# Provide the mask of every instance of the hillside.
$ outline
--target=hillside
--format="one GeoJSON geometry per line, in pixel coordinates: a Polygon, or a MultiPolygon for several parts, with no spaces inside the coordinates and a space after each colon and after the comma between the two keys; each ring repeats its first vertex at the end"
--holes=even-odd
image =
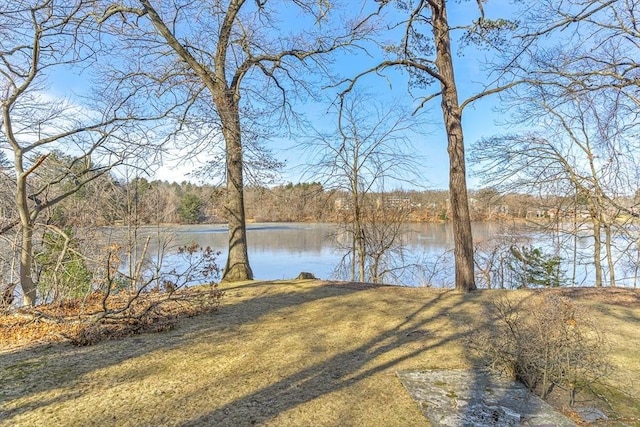
{"type": "MultiPolygon", "coordinates": [[[[277,281],[222,285],[225,295],[218,313],[182,319],[173,330],[102,342],[88,347],[75,347],[67,343],[41,344],[0,350],[0,426],[62,425],[69,426],[213,425],[334,426],[341,425],[394,426],[428,425],[426,420],[395,375],[398,370],[465,368],[475,363],[467,348],[467,337],[484,326],[484,306],[505,292],[525,304],[536,291],[481,291],[467,296],[443,290],[305,281],[277,281]]],[[[600,409],[633,425],[640,419],[640,403],[627,396],[640,396],[640,335],[640,292],[631,289],[563,289],[567,296],[592,309],[610,342],[610,360],[615,368],[608,381],[613,388],[602,389],[613,407],[600,409]]]]}

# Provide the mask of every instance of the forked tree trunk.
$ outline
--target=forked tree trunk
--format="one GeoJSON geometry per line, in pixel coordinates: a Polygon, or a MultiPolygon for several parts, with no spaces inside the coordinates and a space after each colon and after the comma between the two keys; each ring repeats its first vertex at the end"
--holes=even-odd
{"type": "Polygon", "coordinates": [[[225,142],[227,183],[227,195],[225,207],[229,230],[229,239],[228,256],[222,280],[229,281],[251,280],[253,277],[248,258],[243,191],[243,160],[239,108],[240,97],[239,90],[240,79],[234,78],[235,83],[228,87],[227,72],[227,53],[231,43],[233,25],[245,0],[229,2],[225,13],[221,16],[222,21],[217,38],[217,45],[213,70],[199,62],[179,40],[166,25],[149,0],[139,0],[144,8],[143,14],[148,15],[161,36],[165,39],[170,47],[187,63],[208,89],[211,94],[222,125],[222,131],[225,142]]]}
{"type": "Polygon", "coordinates": [[[441,78],[442,100],[441,104],[448,141],[448,152],[450,163],[450,198],[451,216],[453,224],[455,269],[455,288],[460,291],[469,292],[476,289],[474,274],[473,243],[467,192],[465,158],[461,110],[459,106],[458,97],[454,74],[451,46],[445,0],[434,0],[429,2],[432,10],[432,24],[436,49],[436,65],[441,78]]]}
{"type": "Polygon", "coordinates": [[[32,277],[33,259],[33,226],[32,215],[28,204],[26,179],[27,175],[24,171],[21,152],[15,155],[15,163],[18,174],[16,190],[16,205],[20,219],[20,225],[21,241],[20,250],[19,279],[23,297],[23,304],[26,306],[33,306],[36,304],[37,294],[36,287],[32,277]]]}

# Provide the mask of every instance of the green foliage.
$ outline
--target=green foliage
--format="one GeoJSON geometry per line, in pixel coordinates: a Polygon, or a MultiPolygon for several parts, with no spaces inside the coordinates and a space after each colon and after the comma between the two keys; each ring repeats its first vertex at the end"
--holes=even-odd
{"type": "Polygon", "coordinates": [[[461,47],[463,48],[469,45],[474,45],[480,49],[499,49],[507,44],[509,38],[518,27],[519,22],[500,18],[498,19],[489,19],[482,17],[474,21],[472,25],[468,26],[461,41],[461,47]]]}
{"type": "Polygon", "coordinates": [[[43,236],[42,251],[35,256],[35,261],[39,272],[38,289],[40,294],[48,300],[57,301],[68,298],[77,298],[87,295],[91,290],[92,274],[88,268],[83,257],[78,250],[79,244],[70,227],[61,232],[46,231],[43,236]]]}
{"type": "Polygon", "coordinates": [[[58,226],[62,227],[66,227],[68,221],[67,212],[62,206],[58,205],[53,208],[49,219],[49,223],[58,226]]]}
{"type": "Polygon", "coordinates": [[[511,246],[509,250],[511,257],[508,263],[508,268],[516,275],[514,286],[519,288],[536,287],[559,287],[564,285],[567,281],[561,268],[562,257],[545,254],[541,248],[523,247],[519,248],[515,246],[511,246]]]}
{"type": "Polygon", "coordinates": [[[306,182],[293,184],[292,182],[289,182],[282,187],[286,190],[300,189],[304,191],[314,190],[323,191],[323,187],[321,183],[319,182],[312,182],[310,183],[306,182]]]}
{"type": "Polygon", "coordinates": [[[200,222],[202,218],[201,209],[203,205],[202,199],[196,195],[192,193],[186,193],[182,195],[178,209],[179,216],[182,222],[189,224],[194,224],[200,222]]]}
{"type": "Polygon", "coordinates": [[[2,169],[11,167],[11,163],[7,157],[6,153],[2,151],[0,151],[0,168],[2,169]]]}

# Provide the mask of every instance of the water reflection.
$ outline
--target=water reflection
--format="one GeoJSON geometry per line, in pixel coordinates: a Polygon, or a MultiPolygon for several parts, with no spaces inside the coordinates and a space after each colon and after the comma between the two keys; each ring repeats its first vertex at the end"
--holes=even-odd
{"type": "MultiPolygon", "coordinates": [[[[340,235],[335,224],[279,223],[248,224],[249,259],[256,279],[270,280],[296,277],[302,271],[312,272],[316,277],[328,279],[335,276],[334,271],[344,254],[344,242],[338,243],[340,235]]],[[[152,236],[148,254],[156,253],[159,242],[169,241],[174,253],[176,248],[195,242],[202,246],[208,246],[220,251],[219,265],[223,266],[226,262],[227,228],[223,225],[196,225],[194,226],[144,227],[139,230],[139,240],[144,240],[148,236],[152,236]]],[[[407,226],[407,231],[403,238],[408,251],[407,256],[414,254],[440,254],[453,248],[453,238],[450,224],[412,224],[407,226]]],[[[473,227],[476,238],[487,238],[489,234],[497,232],[498,227],[494,225],[480,224],[473,227]]],[[[126,233],[126,229],[108,229],[112,239],[122,238],[126,233]]],[[[168,264],[174,265],[172,256],[168,255],[168,264]]]]}
{"type": "MultiPolygon", "coordinates": [[[[256,279],[270,280],[296,277],[302,271],[312,272],[316,277],[327,279],[335,277],[335,269],[344,255],[345,236],[340,237],[335,224],[279,223],[248,224],[249,259],[256,279]]],[[[512,244],[540,247],[549,253],[557,253],[567,261],[572,260],[571,251],[575,248],[578,253],[575,271],[571,271],[568,264],[565,269],[575,284],[588,284],[593,282],[592,260],[588,255],[593,242],[592,238],[580,238],[576,240],[567,235],[533,232],[522,225],[507,225],[495,223],[475,223],[472,227],[475,244],[488,246],[500,244],[507,248],[512,244]]],[[[421,277],[405,276],[397,282],[408,285],[422,285],[427,283],[438,286],[448,286],[453,282],[452,251],[454,242],[451,224],[409,224],[403,237],[405,251],[401,255],[404,262],[424,266],[421,277]]],[[[223,267],[226,261],[227,229],[225,225],[195,225],[197,226],[145,227],[139,230],[139,241],[143,241],[146,236],[151,236],[149,254],[155,254],[159,242],[170,241],[170,248],[165,254],[175,253],[175,248],[195,242],[202,246],[209,246],[221,253],[218,264],[223,267]]],[[[124,228],[111,228],[107,230],[113,239],[127,235],[124,228]]],[[[175,265],[175,259],[168,255],[168,264],[175,265]]]]}

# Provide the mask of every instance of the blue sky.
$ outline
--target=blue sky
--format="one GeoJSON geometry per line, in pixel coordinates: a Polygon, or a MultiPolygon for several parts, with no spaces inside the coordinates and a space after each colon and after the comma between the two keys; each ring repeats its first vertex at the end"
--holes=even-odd
{"type": "MultiPolygon", "coordinates": [[[[448,189],[448,160],[446,135],[443,128],[439,97],[430,101],[423,109],[424,124],[420,130],[422,134],[411,136],[413,145],[425,159],[422,182],[417,183],[419,188],[440,189],[448,189]]],[[[481,61],[491,52],[478,52],[472,47],[459,51],[457,44],[462,32],[458,31],[452,33],[453,52],[463,54],[454,58],[456,77],[461,103],[468,97],[481,91],[484,75],[481,69],[481,61]]],[[[422,94],[428,94],[439,89],[437,84],[425,91],[415,90],[408,87],[407,74],[397,70],[385,71],[385,78],[373,75],[363,80],[361,87],[368,92],[384,99],[402,99],[411,111],[421,102],[411,97],[422,94]]],[[[499,133],[501,128],[498,124],[502,116],[495,111],[498,100],[493,96],[477,101],[466,108],[463,117],[466,146],[481,138],[499,133]]],[[[448,1],[448,12],[451,26],[459,26],[468,24],[479,16],[476,1],[448,1]]],[[[383,59],[382,55],[373,57],[363,55],[355,56],[343,55],[339,62],[339,67],[344,75],[355,75],[378,63],[383,59]]],[[[485,6],[486,17],[503,17],[512,15],[513,7],[508,0],[491,0],[485,6]]],[[[281,151],[290,166],[300,162],[299,152],[293,151],[284,140],[277,145],[283,145],[281,151]]],[[[296,182],[299,178],[298,167],[285,171],[283,180],[296,182]]],[[[316,106],[316,119],[311,121],[317,124],[321,123],[326,106],[316,106]]],[[[472,177],[468,169],[469,185],[474,188],[477,181],[472,177]]],[[[393,33],[385,37],[397,37],[393,33]]],[[[393,42],[398,40],[386,39],[393,42]]]]}
{"type": "MultiPolygon", "coordinates": [[[[421,187],[433,189],[444,189],[448,187],[448,160],[446,148],[446,136],[443,130],[439,99],[434,99],[425,107],[424,118],[425,125],[420,128],[420,135],[411,136],[413,145],[421,156],[425,158],[423,173],[424,179],[419,183],[421,187]]],[[[497,100],[495,96],[477,102],[465,110],[463,122],[467,147],[479,138],[501,132],[496,123],[501,117],[494,110],[497,100]]],[[[374,76],[363,79],[362,88],[366,91],[383,99],[402,99],[411,110],[418,104],[409,96],[406,74],[396,71],[386,72],[389,80],[374,76]]],[[[464,56],[455,56],[456,77],[461,101],[478,90],[483,76],[480,67],[482,58],[487,52],[475,52],[472,47],[464,51],[464,56]]],[[[300,181],[300,165],[308,159],[301,158],[301,153],[292,148],[298,142],[285,139],[278,139],[271,142],[271,147],[278,158],[287,161],[288,166],[282,173],[282,182],[300,181]]],[[[51,92],[58,96],[73,96],[72,92],[82,92],[87,86],[84,77],[67,72],[58,72],[52,78],[51,92]]],[[[452,26],[466,24],[479,16],[476,1],[448,1],[448,13],[452,26]]],[[[359,73],[383,59],[381,54],[370,57],[363,55],[343,55],[336,65],[344,76],[359,73]]],[[[188,173],[198,165],[198,159],[180,164],[169,162],[159,170],[155,178],[179,181],[190,179],[188,173]]],[[[335,125],[325,121],[327,105],[307,104],[299,107],[305,110],[313,126],[319,128],[327,128],[335,125]]],[[[485,6],[485,13],[489,17],[510,15],[512,8],[507,0],[491,0],[485,6]]],[[[457,43],[461,33],[453,33],[454,53],[458,52],[457,43]]],[[[469,182],[472,188],[475,184],[475,180],[470,177],[469,182]]],[[[375,4],[370,1],[369,8],[375,4]]],[[[328,98],[334,94],[328,93],[328,98]]],[[[392,38],[394,34],[386,36],[392,38]]]]}

